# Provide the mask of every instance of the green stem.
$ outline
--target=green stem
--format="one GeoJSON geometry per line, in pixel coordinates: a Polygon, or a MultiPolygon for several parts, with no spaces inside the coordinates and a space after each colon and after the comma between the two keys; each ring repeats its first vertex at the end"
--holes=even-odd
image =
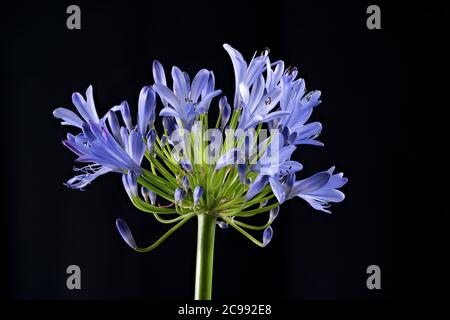
{"type": "Polygon", "coordinates": [[[198,214],[198,225],[197,248],[196,268],[195,285],[195,300],[211,300],[213,267],[214,246],[216,223],[216,217],[208,214],[198,214]]]}

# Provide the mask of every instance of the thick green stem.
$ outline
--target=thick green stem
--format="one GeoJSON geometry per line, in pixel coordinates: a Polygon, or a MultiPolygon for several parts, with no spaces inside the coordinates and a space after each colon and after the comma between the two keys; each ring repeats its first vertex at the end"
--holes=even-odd
{"type": "Polygon", "coordinates": [[[198,225],[197,248],[196,266],[195,287],[195,300],[211,300],[213,269],[214,246],[216,223],[216,217],[208,214],[198,214],[198,225]]]}

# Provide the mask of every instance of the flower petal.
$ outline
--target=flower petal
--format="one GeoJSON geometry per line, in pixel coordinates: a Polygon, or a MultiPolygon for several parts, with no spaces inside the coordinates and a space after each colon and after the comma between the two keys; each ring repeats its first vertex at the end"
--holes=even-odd
{"type": "Polygon", "coordinates": [[[250,186],[247,192],[245,200],[248,201],[255,197],[267,184],[269,181],[269,180],[268,176],[263,175],[259,175],[250,186]]]}
{"type": "Polygon", "coordinates": [[[168,102],[171,106],[176,107],[177,107],[179,103],[177,98],[173,92],[168,88],[164,85],[159,84],[155,83],[153,86],[154,89],[160,97],[162,101],[163,99],[168,102]]]}
{"type": "Polygon", "coordinates": [[[270,184],[273,192],[279,203],[281,204],[285,201],[286,195],[283,186],[280,182],[280,181],[273,178],[269,178],[270,184]]]}
{"type": "Polygon", "coordinates": [[[81,129],[82,128],[83,120],[77,115],[72,111],[65,108],[58,108],[53,111],[54,118],[55,117],[63,120],[62,125],[71,125],[77,127],[81,129]]]}
{"type": "Polygon", "coordinates": [[[315,191],[318,190],[327,184],[330,179],[331,176],[329,172],[319,172],[308,178],[295,182],[291,192],[295,193],[296,195],[303,194],[307,194],[315,191]]]}
{"type": "Polygon", "coordinates": [[[207,85],[210,74],[208,70],[204,69],[202,69],[197,73],[192,82],[191,88],[191,92],[190,97],[193,102],[197,102],[198,99],[201,94],[203,89],[207,85]]]}
{"type": "Polygon", "coordinates": [[[148,127],[153,125],[149,123],[155,111],[156,102],[154,90],[150,87],[146,86],[142,88],[139,96],[138,105],[138,126],[141,136],[145,136],[148,127]]]}

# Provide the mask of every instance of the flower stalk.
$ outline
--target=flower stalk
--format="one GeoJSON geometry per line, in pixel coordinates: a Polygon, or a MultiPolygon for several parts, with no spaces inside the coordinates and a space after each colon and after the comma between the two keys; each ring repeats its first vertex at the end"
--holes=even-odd
{"type": "Polygon", "coordinates": [[[211,300],[212,286],[213,270],[214,248],[216,221],[216,217],[209,214],[198,214],[198,223],[197,244],[196,261],[195,284],[195,300],[211,300]]]}

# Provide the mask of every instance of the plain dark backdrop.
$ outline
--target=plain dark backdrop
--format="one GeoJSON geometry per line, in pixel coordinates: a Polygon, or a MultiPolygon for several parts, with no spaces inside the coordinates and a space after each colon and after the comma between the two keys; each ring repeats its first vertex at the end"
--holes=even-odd
{"type": "Polygon", "coordinates": [[[1,291],[3,297],[15,299],[192,299],[194,286],[196,224],[194,219],[150,254],[137,254],[126,246],[115,229],[115,218],[126,218],[140,244],[150,243],[164,231],[164,226],[133,208],[124,192],[118,175],[104,176],[81,192],[69,190],[61,184],[71,176],[74,156],[59,143],[67,131],[50,113],[58,106],[71,106],[71,94],[92,84],[100,115],[126,98],[135,112],[140,87],[153,83],[151,65],[153,59],[160,59],[167,69],[175,64],[192,74],[201,68],[214,70],[218,86],[231,99],[234,83],[231,63],[221,44],[226,42],[237,48],[249,59],[255,51],[269,46],[272,59],[284,59],[287,65],[297,65],[309,88],[322,90],[323,102],[312,117],[325,125],[320,139],[326,148],[300,147],[295,157],[305,165],[305,176],[336,165],[350,180],[343,190],[347,197],[344,203],[332,206],[333,215],[317,212],[298,199],[285,203],[275,224],[273,242],[265,249],[258,248],[234,230],[217,230],[213,298],[232,299],[383,299],[440,297],[448,282],[448,210],[431,179],[438,164],[428,165],[441,127],[439,113],[446,105],[439,101],[446,92],[442,60],[448,40],[448,6],[442,3],[381,3],[382,30],[368,30],[366,8],[372,2],[300,1],[230,2],[116,1],[95,3],[76,1],[82,12],[82,30],[70,31],[66,27],[68,1],[21,3],[2,7],[1,30],[1,122],[2,134],[1,291]],[[78,264],[82,270],[82,291],[66,290],[66,266],[78,264]],[[380,265],[382,273],[382,291],[366,289],[366,267],[373,264],[380,265]]]}

